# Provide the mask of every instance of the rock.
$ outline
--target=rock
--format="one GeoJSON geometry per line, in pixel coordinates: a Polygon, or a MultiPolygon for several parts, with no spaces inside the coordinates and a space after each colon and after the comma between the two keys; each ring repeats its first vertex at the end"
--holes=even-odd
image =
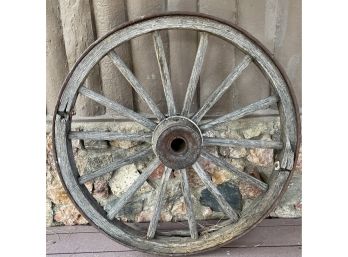
{"type": "MultiPolygon", "coordinates": [[[[122,217],[122,220],[134,220],[134,216],[142,211],[143,207],[143,204],[144,200],[140,197],[132,197],[130,201],[124,206],[116,216],[117,217],[122,217]]],[[[111,200],[110,198],[106,204],[105,203],[104,210],[108,213],[113,205],[114,206],[119,199],[119,197],[117,197],[113,196],[111,200]]]]}
{"type": "Polygon", "coordinates": [[[287,190],[279,202],[278,205],[270,215],[270,216],[274,217],[285,218],[296,218],[301,217],[302,207],[302,195],[301,191],[302,187],[302,177],[299,175],[295,174],[292,178],[290,182],[289,186],[287,190]]]}
{"type": "Polygon", "coordinates": [[[163,174],[164,170],[164,165],[162,164],[160,164],[151,174],[149,177],[150,180],[156,180],[161,178],[163,174]]]}
{"type": "Polygon", "coordinates": [[[53,216],[52,203],[47,197],[46,200],[46,227],[52,226],[53,224],[53,216]]]}
{"type": "Polygon", "coordinates": [[[64,224],[65,225],[69,225],[88,224],[88,222],[78,211],[74,206],[73,204],[69,204],[61,206],[60,206],[58,210],[55,212],[54,219],[56,221],[64,224]]]}
{"type": "Polygon", "coordinates": [[[212,209],[210,207],[202,206],[201,211],[202,211],[202,215],[204,219],[207,219],[211,217],[213,213],[212,209]]]}
{"type": "MultiPolygon", "coordinates": [[[[228,182],[223,183],[217,186],[217,187],[220,192],[235,211],[240,212],[242,208],[242,197],[240,193],[239,188],[233,184],[228,182]]],[[[215,198],[210,192],[208,189],[205,189],[201,192],[200,203],[204,206],[210,207],[213,211],[221,211],[221,209],[218,203],[215,198]]]]}
{"type": "MultiPolygon", "coordinates": [[[[139,173],[135,165],[134,164],[130,164],[122,167],[115,171],[113,175],[109,181],[109,185],[112,192],[114,196],[119,196],[127,190],[128,190],[135,180],[139,177],[139,173]]],[[[146,181],[143,186],[139,189],[137,193],[145,192],[151,190],[151,188],[146,181]]]]}
{"type": "Polygon", "coordinates": [[[221,155],[225,157],[238,158],[242,158],[246,156],[247,154],[247,150],[245,148],[235,147],[237,148],[229,147],[219,147],[219,150],[218,150],[221,155]]]}
{"type": "Polygon", "coordinates": [[[93,192],[93,196],[101,203],[104,203],[105,201],[109,196],[109,191],[108,182],[105,178],[101,177],[98,177],[93,184],[94,188],[93,192]]]}
{"type": "Polygon", "coordinates": [[[274,150],[272,149],[266,149],[257,148],[253,149],[250,149],[249,151],[249,155],[247,156],[247,160],[252,163],[259,166],[269,166],[273,165],[274,161],[273,158],[274,154],[274,150]]]}
{"type": "Polygon", "coordinates": [[[184,220],[186,217],[186,212],[187,212],[185,203],[183,197],[182,197],[179,199],[180,200],[175,202],[171,210],[171,213],[174,218],[175,216],[175,220],[184,220]]]}
{"type": "Polygon", "coordinates": [[[214,184],[222,184],[224,182],[228,181],[233,177],[231,173],[225,170],[219,169],[214,169],[214,172],[211,177],[214,184]]]}
{"type": "Polygon", "coordinates": [[[135,221],[138,222],[149,222],[151,219],[153,215],[153,212],[148,210],[146,211],[142,211],[138,214],[136,216],[135,221]]]}
{"type": "Polygon", "coordinates": [[[162,222],[168,222],[172,221],[173,216],[170,212],[166,211],[165,212],[161,212],[160,219],[162,222]]]}
{"type": "Polygon", "coordinates": [[[243,199],[253,199],[261,195],[262,194],[262,190],[257,187],[252,185],[249,183],[243,182],[239,182],[238,185],[240,190],[241,196],[242,194],[243,199]]]}
{"type": "Polygon", "coordinates": [[[124,149],[128,149],[132,147],[140,144],[140,143],[135,141],[119,140],[111,140],[113,141],[109,141],[109,142],[112,147],[124,149]]]}
{"type": "Polygon", "coordinates": [[[244,130],[243,130],[242,134],[243,133],[244,138],[249,139],[260,136],[263,133],[268,129],[265,123],[256,123],[258,124],[253,124],[253,126],[244,130]]]}

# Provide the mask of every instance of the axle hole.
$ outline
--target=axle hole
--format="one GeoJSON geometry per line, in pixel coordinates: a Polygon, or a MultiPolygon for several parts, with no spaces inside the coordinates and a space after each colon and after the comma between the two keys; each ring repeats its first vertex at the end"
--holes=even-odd
{"type": "Polygon", "coordinates": [[[182,153],[186,148],[186,143],[184,139],[180,138],[175,138],[171,143],[171,148],[174,152],[178,153],[182,153]]]}

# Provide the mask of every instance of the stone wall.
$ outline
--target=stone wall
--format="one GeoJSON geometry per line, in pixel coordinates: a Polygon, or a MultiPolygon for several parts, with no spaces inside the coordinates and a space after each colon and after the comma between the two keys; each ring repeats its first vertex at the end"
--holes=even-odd
{"type": "MultiPolygon", "coordinates": [[[[71,202],[61,183],[54,165],[52,153],[52,145],[51,124],[47,123],[47,139],[46,182],[47,191],[46,198],[46,226],[84,224],[88,223],[71,202]]],[[[149,145],[145,143],[122,141],[87,141],[73,140],[73,149],[77,166],[82,175],[88,173],[114,160],[118,159],[149,145]]],[[[110,203],[121,195],[139,175],[140,171],[146,166],[146,161],[136,163],[122,167],[112,174],[108,174],[85,184],[87,188],[98,202],[107,210],[110,203]]],[[[211,152],[224,158],[241,170],[266,181],[272,170],[274,162],[274,151],[270,149],[253,149],[222,147],[211,147],[211,152]]],[[[213,132],[208,132],[206,136],[217,136],[233,138],[260,139],[266,140],[279,138],[279,119],[274,117],[244,119],[219,127],[213,132]]],[[[235,209],[239,210],[246,207],[254,199],[260,195],[260,191],[255,187],[238,180],[234,175],[207,162],[202,161],[201,163],[205,169],[211,175],[213,183],[217,184],[218,188],[235,209]]],[[[140,189],[120,214],[120,218],[125,221],[146,222],[151,218],[154,201],[155,188],[159,182],[164,168],[160,166],[140,189]]],[[[300,217],[302,208],[301,190],[302,157],[300,153],[299,161],[296,165],[294,175],[287,191],[276,208],[271,214],[272,217],[300,217]]],[[[207,219],[224,217],[215,200],[205,188],[193,170],[188,169],[189,179],[193,196],[194,211],[197,219],[207,219]]],[[[173,221],[185,219],[186,210],[181,190],[180,177],[179,173],[173,172],[167,191],[166,203],[161,214],[161,221],[173,221]]],[[[101,131],[120,131],[135,132],[141,130],[140,126],[131,122],[121,122],[117,123],[107,122],[74,122],[72,130],[101,131]]]]}

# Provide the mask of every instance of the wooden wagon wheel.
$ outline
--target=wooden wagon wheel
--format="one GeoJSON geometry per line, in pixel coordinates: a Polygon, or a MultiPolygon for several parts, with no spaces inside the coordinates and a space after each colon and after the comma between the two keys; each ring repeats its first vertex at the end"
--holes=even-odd
{"type": "Polygon", "coordinates": [[[288,81],[278,65],[258,41],[236,26],[210,16],[185,13],[168,13],[145,18],[120,26],[98,40],[88,48],[77,62],[66,79],[58,101],[53,121],[54,145],[57,166],[63,183],[74,203],[89,221],[112,238],[132,248],[151,253],[176,255],[193,254],[218,247],[243,235],[268,215],[287,186],[298,150],[299,124],[295,102],[290,91],[288,81]],[[137,79],[113,49],[124,42],[148,33],[152,34],[167,105],[167,114],[162,113],[137,79]],[[173,95],[169,72],[162,41],[159,30],[193,30],[199,32],[200,40],[182,110],[177,110],[173,95]],[[207,99],[197,112],[190,114],[190,108],[202,67],[209,37],[218,37],[234,45],[246,55],[236,67],[231,67],[231,72],[207,99]],[[85,87],[83,83],[91,69],[104,57],[111,60],[155,115],[155,119],[150,119],[115,102],[85,87]],[[206,114],[251,62],[257,65],[273,87],[274,95],[258,101],[240,109],[211,120],[204,119],[206,114]],[[143,133],[135,134],[95,131],[71,131],[73,109],[78,95],[83,95],[133,121],[142,125],[145,129],[143,133]],[[205,133],[224,123],[242,118],[257,111],[278,103],[281,127],[280,140],[254,140],[208,137],[205,133]],[[120,160],[116,160],[88,174],[83,174],[77,169],[72,150],[72,141],[75,139],[144,141],[146,147],[120,160]],[[106,210],[97,202],[85,187],[85,183],[130,164],[151,156],[153,157],[132,185],[106,210]],[[274,169],[267,183],[239,170],[227,161],[209,152],[209,146],[223,146],[253,148],[270,148],[276,151],[274,169]],[[127,225],[119,219],[117,215],[153,172],[161,163],[166,166],[156,193],[157,200],[149,226],[143,231],[127,225]],[[262,194],[239,213],[230,205],[198,161],[203,159],[230,172],[240,179],[262,190],[262,194]],[[188,230],[174,233],[156,233],[162,207],[164,202],[165,190],[174,169],[181,174],[182,191],[186,205],[188,230]],[[205,186],[215,198],[228,219],[213,229],[202,229],[197,227],[187,173],[188,167],[192,167],[205,186]]]}

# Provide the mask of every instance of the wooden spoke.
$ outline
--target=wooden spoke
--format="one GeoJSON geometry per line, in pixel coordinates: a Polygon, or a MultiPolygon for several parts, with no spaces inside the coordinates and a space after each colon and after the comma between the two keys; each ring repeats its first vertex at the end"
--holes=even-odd
{"type": "Polygon", "coordinates": [[[156,127],[156,123],[133,111],[121,105],[116,102],[109,99],[89,89],[83,86],[81,86],[79,90],[80,93],[85,96],[95,101],[96,102],[101,104],[108,108],[109,108],[117,112],[121,115],[129,118],[148,128],[152,130],[156,127]]]}
{"type": "Polygon", "coordinates": [[[185,169],[180,170],[180,171],[182,179],[183,189],[183,194],[187,212],[187,216],[190,232],[191,238],[196,239],[198,239],[197,223],[196,222],[193,210],[193,204],[192,204],[190,188],[187,174],[186,169],[185,169]]]}
{"type": "Polygon", "coordinates": [[[263,191],[267,191],[268,187],[268,185],[267,184],[263,182],[244,172],[240,171],[235,167],[231,164],[226,161],[211,154],[204,150],[202,150],[201,155],[201,157],[211,162],[217,166],[223,168],[239,177],[240,178],[245,181],[256,186],[263,191]]]}
{"type": "Polygon", "coordinates": [[[278,98],[274,96],[271,96],[251,104],[240,109],[227,114],[220,117],[204,124],[200,126],[201,131],[202,130],[206,130],[211,128],[217,125],[227,122],[239,119],[243,117],[256,111],[264,109],[270,106],[278,101],[278,98]]]}
{"type": "Polygon", "coordinates": [[[136,141],[147,142],[151,142],[152,134],[150,133],[144,133],[140,134],[132,133],[128,133],[108,132],[86,131],[73,131],[69,133],[69,139],[93,140],[121,140],[136,141]]]}
{"type": "Polygon", "coordinates": [[[165,194],[166,186],[170,176],[172,170],[170,168],[166,167],[164,173],[163,173],[161,182],[157,192],[156,198],[156,202],[153,215],[150,222],[147,233],[147,238],[150,239],[154,237],[159,219],[160,217],[161,210],[163,206],[165,198],[165,194]]]}
{"type": "Polygon", "coordinates": [[[197,124],[210,109],[223,95],[231,86],[233,83],[238,77],[248,66],[252,60],[252,59],[248,54],[239,65],[235,68],[233,70],[225,79],[215,91],[208,97],[203,105],[200,109],[192,118],[197,124]]]}
{"type": "Polygon", "coordinates": [[[176,114],[176,110],[172,89],[170,77],[168,66],[165,54],[162,40],[159,32],[155,31],[153,34],[154,45],[159,67],[162,82],[165,96],[167,105],[168,112],[169,116],[175,115],[176,114]]]}
{"type": "Polygon", "coordinates": [[[204,32],[200,33],[200,40],[192,71],[185,97],[183,106],[182,113],[183,116],[187,116],[189,113],[190,109],[196,89],[199,78],[201,72],[208,43],[208,33],[204,32]]]}
{"type": "Polygon", "coordinates": [[[192,166],[206,187],[212,194],[216,199],[224,213],[228,216],[231,220],[236,221],[238,220],[238,215],[235,211],[226,200],[224,197],[213,183],[207,174],[200,165],[196,162],[192,166]]]}
{"type": "Polygon", "coordinates": [[[137,179],[129,188],[118,200],[110,209],[108,212],[107,216],[109,219],[113,219],[117,214],[130,199],[134,194],[144,183],[151,174],[160,164],[160,161],[157,156],[148,166],[139,176],[137,179]]]}
{"type": "Polygon", "coordinates": [[[131,85],[133,88],[139,95],[147,104],[156,117],[160,120],[164,119],[165,118],[163,114],[161,113],[156,104],[145,90],[144,88],[136,78],[132,72],[126,65],[122,60],[116,53],[115,51],[110,51],[108,55],[112,61],[122,74],[127,80],[131,85]]]}
{"type": "Polygon", "coordinates": [[[79,178],[79,184],[83,184],[91,180],[104,175],[110,172],[112,172],[119,168],[143,159],[153,153],[152,149],[146,149],[141,151],[140,151],[135,154],[131,156],[126,157],[126,158],[114,161],[111,163],[103,167],[92,173],[87,174],[83,175],[79,178]]]}
{"type": "Polygon", "coordinates": [[[224,146],[235,147],[256,148],[275,149],[279,149],[278,150],[283,148],[283,146],[282,142],[276,141],[255,140],[241,139],[235,139],[219,138],[203,137],[203,145],[207,146],[211,145],[216,146],[224,146]]]}

